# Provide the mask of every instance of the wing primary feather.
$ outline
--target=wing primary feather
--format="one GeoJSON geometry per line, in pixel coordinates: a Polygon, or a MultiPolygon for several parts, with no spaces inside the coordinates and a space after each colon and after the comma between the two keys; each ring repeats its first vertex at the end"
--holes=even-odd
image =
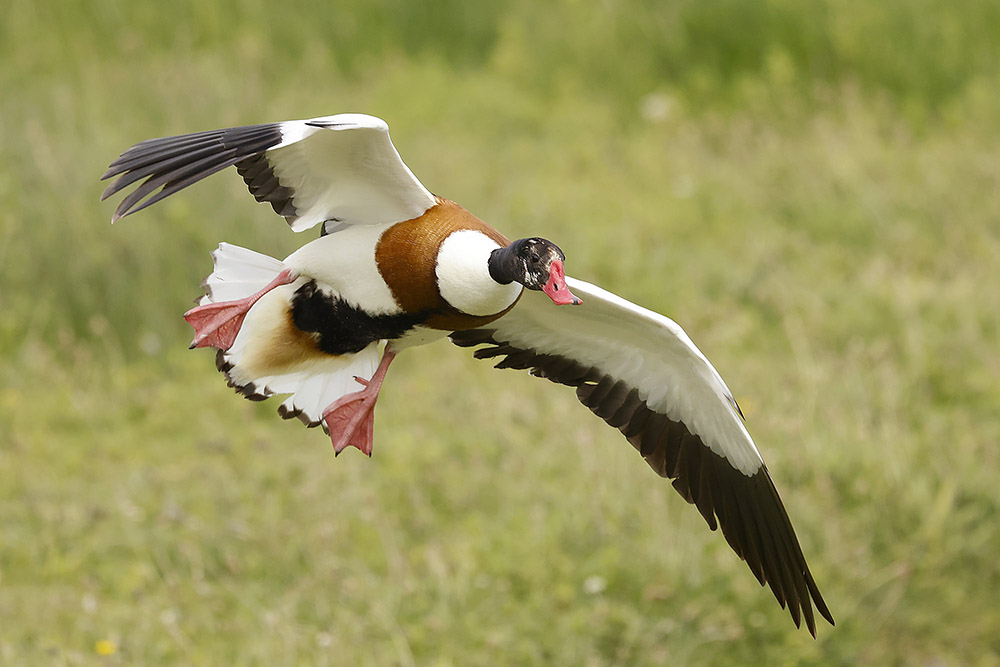
{"type": "Polygon", "coordinates": [[[593,385],[587,384],[580,385],[577,389],[577,397],[582,403],[593,410],[595,406],[599,406],[601,402],[608,394],[616,384],[616,380],[608,376],[603,376],[599,382],[593,385]]]}
{"type": "Polygon", "coordinates": [[[775,555],[774,568],[782,583],[782,588],[784,592],[783,605],[787,605],[788,610],[797,628],[801,626],[800,604],[794,574],[789,566],[787,558],[783,553],[784,549],[780,537],[776,534],[772,523],[766,511],[761,507],[760,499],[755,493],[754,496],[758,511],[759,524],[766,543],[771,546],[775,555]]]}
{"type": "Polygon", "coordinates": [[[818,588],[818,586],[810,573],[807,579],[807,584],[811,594],[812,599],[816,606],[817,610],[831,625],[835,625],[835,621],[818,588]]]}
{"type": "Polygon", "coordinates": [[[505,355],[514,350],[512,347],[505,345],[499,345],[494,347],[476,349],[473,355],[475,359],[490,359],[498,356],[505,355]]]}
{"type": "Polygon", "coordinates": [[[644,406],[638,396],[638,390],[634,388],[630,388],[623,383],[628,392],[622,401],[620,407],[604,419],[608,424],[615,428],[621,429],[628,425],[635,413],[644,406]]]}
{"type": "Polygon", "coordinates": [[[233,163],[231,154],[221,156],[214,154],[192,163],[187,163],[183,167],[151,176],[122,200],[114,214],[112,222],[143,209],[185,187],[225,168],[233,163]],[[137,206],[138,202],[162,186],[162,190],[137,206]]]}
{"type": "MultiPolygon", "coordinates": [[[[676,452],[676,458],[672,466],[668,457],[666,470],[667,476],[671,478],[674,487],[687,502],[694,504],[694,499],[691,493],[691,475],[685,474],[686,470],[697,463],[693,459],[699,456],[698,449],[687,446],[685,433],[676,438],[677,446],[667,453],[676,452]]],[[[675,422],[671,423],[672,430],[676,431],[675,422]]]]}
{"type": "Polygon", "coordinates": [[[635,442],[633,442],[635,436],[640,435],[645,427],[649,418],[651,411],[646,408],[644,404],[640,404],[640,407],[635,411],[627,424],[620,428],[624,436],[638,449],[635,442]]]}
{"type": "Polygon", "coordinates": [[[708,523],[710,529],[714,531],[717,529],[717,522],[715,512],[715,508],[719,505],[713,501],[713,488],[711,472],[711,465],[708,456],[705,456],[700,463],[698,472],[696,472],[698,481],[695,499],[697,508],[708,523]]]}
{"type": "Polygon", "coordinates": [[[754,532],[761,548],[762,562],[765,580],[783,610],[786,605],[785,601],[786,597],[782,583],[781,568],[774,550],[772,541],[768,539],[769,531],[763,524],[755,494],[751,493],[747,499],[747,506],[749,510],[749,519],[753,524],[747,528],[754,532]]]}
{"type": "Polygon", "coordinates": [[[793,610],[793,620],[801,614],[805,621],[810,633],[815,637],[816,628],[811,604],[809,604],[809,595],[806,584],[806,574],[800,560],[795,557],[793,548],[790,543],[788,532],[780,521],[780,517],[768,513],[765,518],[771,525],[774,538],[779,549],[784,552],[783,562],[792,583],[795,594],[794,599],[789,601],[789,605],[793,610]]]}
{"type": "Polygon", "coordinates": [[[756,549],[755,542],[751,539],[747,530],[747,521],[744,517],[739,503],[731,486],[720,484],[722,491],[724,514],[719,520],[725,537],[735,551],[747,564],[761,586],[765,586],[765,578],[760,555],[756,549]]]}
{"type": "Polygon", "coordinates": [[[668,434],[669,422],[666,416],[656,412],[651,412],[646,429],[639,439],[639,450],[642,457],[659,476],[667,478],[666,461],[666,455],[669,445],[665,439],[665,434],[668,434]]]}
{"type": "Polygon", "coordinates": [[[592,411],[607,422],[617,411],[623,407],[631,389],[625,382],[621,381],[613,382],[607,393],[601,398],[600,402],[590,407],[592,411]]]}
{"type": "Polygon", "coordinates": [[[810,599],[815,603],[817,611],[832,625],[834,620],[821,595],[809,570],[800,546],[791,526],[790,521],[771,480],[768,476],[766,480],[770,498],[773,499],[773,512],[767,515],[772,526],[773,533],[780,538],[779,542],[785,551],[792,576],[797,585],[798,595],[807,626],[814,637],[816,636],[815,620],[810,599]]]}
{"type": "Polygon", "coordinates": [[[166,159],[196,151],[208,147],[219,149],[236,148],[247,154],[257,153],[281,141],[280,131],[272,124],[222,130],[216,130],[174,137],[167,137],[140,142],[126,151],[110,165],[108,171],[102,176],[103,180],[122,172],[156,163],[166,159]]]}
{"type": "MultiPolygon", "coordinates": [[[[672,420],[668,420],[668,441],[669,445],[666,449],[666,476],[675,480],[675,488],[679,483],[677,480],[684,465],[684,460],[686,457],[686,446],[685,439],[687,436],[687,429],[683,427],[680,423],[672,420]]],[[[686,500],[688,494],[682,491],[682,495],[686,500]]]]}
{"type": "Polygon", "coordinates": [[[102,193],[101,198],[103,200],[133,183],[155,173],[173,169],[177,166],[187,164],[191,162],[216,153],[215,147],[209,146],[199,148],[190,152],[184,152],[169,156],[157,162],[145,164],[140,167],[133,168],[125,172],[120,178],[115,181],[102,193]]]}
{"type": "Polygon", "coordinates": [[[281,142],[281,132],[278,124],[265,124],[142,141],[126,151],[112,163],[102,179],[120,175],[102,194],[102,200],[145,178],[139,186],[123,199],[114,213],[112,222],[137,212],[186,187],[250,156],[261,152],[281,142]]]}
{"type": "Polygon", "coordinates": [[[556,378],[563,378],[567,377],[571,368],[576,362],[566,357],[548,357],[543,362],[539,358],[539,362],[532,371],[535,376],[548,379],[559,382],[556,378]]]}
{"type": "Polygon", "coordinates": [[[497,363],[494,367],[499,369],[510,368],[521,370],[527,369],[531,367],[532,359],[532,355],[519,350],[513,350],[502,360],[497,363]]]}
{"type": "Polygon", "coordinates": [[[652,412],[647,424],[647,429],[642,435],[640,445],[640,453],[649,463],[649,458],[658,454],[660,462],[660,466],[654,466],[650,463],[656,473],[663,477],[667,477],[666,462],[666,453],[670,446],[669,439],[669,430],[670,420],[663,414],[656,412],[652,412]]]}
{"type": "Polygon", "coordinates": [[[192,135],[188,138],[184,137],[168,138],[149,140],[139,143],[127,150],[111,163],[107,171],[100,179],[103,180],[132,169],[145,166],[160,160],[183,154],[202,147],[216,145],[218,135],[216,131],[212,136],[192,135]]]}

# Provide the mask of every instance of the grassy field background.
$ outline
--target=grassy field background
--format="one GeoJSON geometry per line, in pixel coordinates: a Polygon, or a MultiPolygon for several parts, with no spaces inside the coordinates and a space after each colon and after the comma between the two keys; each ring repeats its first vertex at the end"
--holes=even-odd
{"type": "Polygon", "coordinates": [[[1000,5],[984,0],[629,2],[305,2],[44,3],[8,0],[0,30],[0,662],[7,664],[651,665],[655,664],[1000,665],[1000,287],[1000,5]],[[235,172],[222,175],[111,228],[97,179],[120,150],[151,136],[346,111],[386,117],[403,158],[431,190],[460,202],[513,237],[542,233],[567,251],[569,272],[677,319],[720,370],[739,399],[837,623],[813,640],[791,622],[728,547],[614,432],[576,403],[572,392],[511,371],[499,372],[444,343],[407,353],[394,365],[379,407],[374,458],[351,451],[335,460],[324,434],[275,417],[276,401],[250,404],[228,390],[206,351],[189,352],[184,313],[210,266],[209,251],[222,239],[280,256],[306,241],[249,198],[235,172]]]}

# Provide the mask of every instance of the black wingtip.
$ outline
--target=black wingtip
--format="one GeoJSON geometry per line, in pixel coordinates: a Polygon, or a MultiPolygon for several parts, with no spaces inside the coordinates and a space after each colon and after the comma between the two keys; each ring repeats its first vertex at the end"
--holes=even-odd
{"type": "Polygon", "coordinates": [[[131,213],[137,212],[217,172],[279,144],[282,140],[281,123],[269,123],[146,140],[134,145],[111,163],[99,180],[104,180],[118,176],[101,194],[102,201],[141,180],[141,184],[123,199],[113,218],[113,222],[131,213]]]}
{"type": "Polygon", "coordinates": [[[834,619],[824,600],[817,594],[813,596],[816,608],[820,614],[831,626],[835,626],[836,624],[834,619]]]}

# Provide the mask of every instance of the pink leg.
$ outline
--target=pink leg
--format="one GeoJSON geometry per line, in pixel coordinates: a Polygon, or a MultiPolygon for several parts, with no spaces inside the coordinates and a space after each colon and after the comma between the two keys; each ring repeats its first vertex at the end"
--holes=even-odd
{"type": "Polygon", "coordinates": [[[189,310],[184,316],[185,320],[195,328],[195,336],[190,346],[191,348],[212,346],[224,351],[232,346],[248,311],[266,293],[279,286],[294,282],[297,277],[290,269],[284,269],[274,280],[261,290],[246,298],[231,301],[205,304],[189,310]]]}
{"type": "Polygon", "coordinates": [[[374,416],[374,408],[389,365],[397,354],[387,346],[378,367],[369,381],[355,376],[355,380],[364,386],[362,390],[343,396],[325,409],[323,413],[323,418],[329,430],[336,455],[349,446],[355,446],[364,453],[371,457],[373,446],[374,416]]]}

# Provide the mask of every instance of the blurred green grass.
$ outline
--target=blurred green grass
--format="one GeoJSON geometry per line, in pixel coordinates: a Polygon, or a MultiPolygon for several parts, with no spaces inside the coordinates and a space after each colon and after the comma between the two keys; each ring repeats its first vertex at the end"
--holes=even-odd
{"type": "Polygon", "coordinates": [[[0,28],[0,613],[0,662],[15,664],[289,664],[997,664],[1000,660],[998,460],[1000,385],[1000,196],[1000,10],[995,2],[697,2],[301,3],[293,10],[262,2],[92,3],[60,6],[11,0],[0,28]],[[364,111],[388,119],[399,151],[425,184],[515,236],[544,233],[567,251],[570,272],[677,319],[720,369],[743,407],[837,623],[813,641],[791,623],[717,535],[611,431],[558,388],[512,373],[499,373],[444,344],[413,351],[396,362],[380,406],[375,457],[332,457],[323,434],[277,419],[274,405],[244,402],[219,379],[208,355],[185,350],[189,333],[181,318],[222,239],[281,256],[304,241],[248,198],[235,174],[218,177],[112,228],[96,179],[121,149],[150,136],[344,111],[364,111]],[[466,390],[435,381],[454,377],[466,390]]]}

